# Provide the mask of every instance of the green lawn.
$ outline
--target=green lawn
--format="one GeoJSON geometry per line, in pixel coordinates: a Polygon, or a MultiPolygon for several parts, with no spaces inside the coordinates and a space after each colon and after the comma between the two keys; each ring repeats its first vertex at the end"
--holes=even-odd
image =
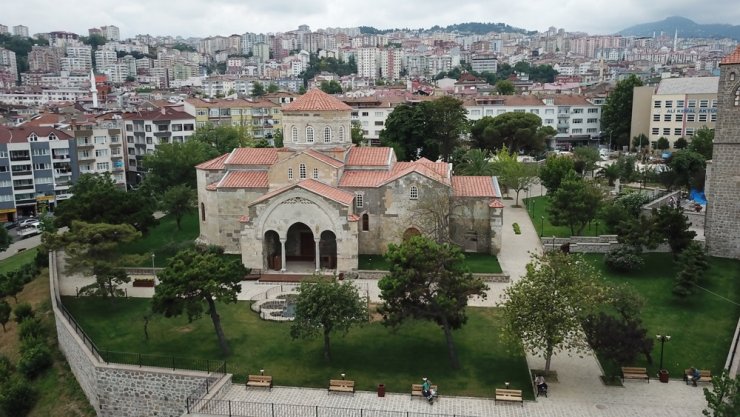
{"type": "MultiPolygon", "coordinates": [[[[547,212],[550,202],[548,196],[542,196],[538,197],[532,197],[528,199],[523,199],[524,203],[522,203],[527,209],[535,229],[538,234],[543,237],[570,237],[571,233],[570,228],[566,226],[553,226],[549,221],[549,216],[547,212]]],[[[602,223],[597,226],[596,221],[591,224],[586,226],[580,235],[585,236],[594,236],[605,231],[602,223]]]]}
{"type": "MultiPolygon", "coordinates": [[[[740,307],[722,298],[730,299],[736,303],[740,302],[740,262],[721,258],[710,258],[710,267],[701,286],[718,295],[701,290],[691,297],[682,300],[672,294],[673,278],[677,271],[670,254],[645,254],[645,267],[639,272],[629,275],[617,274],[609,271],[604,267],[602,255],[592,254],[585,257],[600,269],[609,282],[625,282],[634,287],[645,299],[642,317],[651,338],[658,334],[670,335],[672,339],[664,344],[664,367],[668,369],[672,378],[682,377],[684,369],[694,366],[711,370],[713,374],[720,372],[724,365],[740,312],[740,307]]],[[[658,371],[660,356],[660,344],[656,342],[652,352],[653,364],[649,366],[643,355],[634,364],[621,364],[648,367],[652,376],[658,371]]],[[[618,374],[620,365],[601,361],[607,375],[618,374]]]]}
{"type": "Polygon", "coordinates": [[[37,248],[33,248],[21,252],[14,255],[1,261],[0,262],[0,274],[4,274],[18,269],[23,265],[34,260],[37,252],[37,248]]]}
{"type": "MultiPolygon", "coordinates": [[[[198,237],[199,233],[198,214],[194,212],[184,217],[181,222],[182,229],[178,231],[174,217],[167,215],[159,220],[159,224],[140,239],[122,247],[120,252],[128,254],[144,254],[149,255],[153,252],[155,255],[155,265],[159,267],[165,266],[168,259],[182,249],[192,246],[193,241],[198,237]]],[[[147,257],[138,265],[130,265],[143,267],[151,266],[151,257],[147,257]]]]}
{"type": "MultiPolygon", "coordinates": [[[[477,253],[465,253],[465,262],[472,273],[500,273],[503,272],[496,256],[487,254],[477,253]]],[[[359,255],[359,270],[389,270],[390,265],[383,255],[359,255]]]]}
{"type": "MultiPolygon", "coordinates": [[[[334,336],[332,340],[332,364],[323,361],[321,340],[292,340],[289,335],[290,324],[262,321],[244,301],[234,304],[218,306],[233,355],[227,359],[227,371],[235,374],[235,382],[243,383],[245,375],[263,369],[274,378],[277,385],[325,387],[329,378],[336,378],[343,372],[356,383],[359,390],[372,390],[382,382],[390,392],[408,392],[412,383],[418,383],[424,375],[439,385],[441,395],[463,395],[491,397],[494,387],[502,387],[504,382],[510,382],[512,388],[524,389],[527,398],[533,398],[524,355],[520,347],[505,345],[500,338],[501,317],[497,309],[470,308],[468,325],[453,334],[463,369],[456,371],[450,369],[443,332],[436,326],[427,322],[414,322],[406,324],[393,333],[377,321],[350,331],[346,337],[334,336]]],[[[149,299],[132,299],[111,301],[88,298],[65,298],[64,302],[100,349],[208,359],[222,359],[211,321],[206,317],[192,323],[183,318],[167,319],[158,315],[149,324],[150,341],[144,341],[142,318],[149,307],[149,299]]]]}

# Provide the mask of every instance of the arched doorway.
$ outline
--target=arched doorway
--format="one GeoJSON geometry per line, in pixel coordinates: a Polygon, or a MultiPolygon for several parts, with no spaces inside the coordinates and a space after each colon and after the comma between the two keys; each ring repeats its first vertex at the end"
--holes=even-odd
{"type": "Polygon", "coordinates": [[[336,235],[331,231],[325,231],[321,233],[319,246],[320,256],[320,267],[323,269],[336,269],[337,263],[337,250],[336,235]]]}
{"type": "Polygon", "coordinates": [[[282,259],[281,246],[278,233],[272,230],[268,230],[264,235],[263,244],[263,253],[265,258],[263,264],[263,268],[274,270],[282,270],[282,259]]]}
{"type": "Polygon", "coordinates": [[[418,229],[414,227],[410,227],[404,231],[403,236],[402,238],[404,242],[410,239],[411,237],[415,236],[419,236],[422,234],[421,233],[418,229]]]}
{"type": "Polygon", "coordinates": [[[299,222],[290,226],[287,233],[287,239],[285,245],[286,265],[283,267],[291,272],[305,272],[314,271],[316,267],[316,246],[313,233],[309,227],[303,223],[299,222]]]}

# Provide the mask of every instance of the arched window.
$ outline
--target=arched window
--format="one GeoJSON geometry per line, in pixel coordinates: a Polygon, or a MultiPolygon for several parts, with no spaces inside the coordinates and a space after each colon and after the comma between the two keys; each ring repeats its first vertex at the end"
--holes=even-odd
{"type": "Polygon", "coordinates": [[[292,168],[288,168],[288,179],[291,180],[293,179],[293,170],[292,168]]]}
{"type": "Polygon", "coordinates": [[[418,189],[416,186],[412,186],[410,189],[409,198],[412,200],[417,200],[418,198],[418,189]]]}
{"type": "Polygon", "coordinates": [[[292,142],[298,142],[298,131],[297,127],[293,126],[291,130],[291,134],[292,142]]]}
{"type": "Polygon", "coordinates": [[[201,221],[205,221],[206,219],[206,214],[204,202],[200,204],[201,214],[201,221]]]}
{"type": "Polygon", "coordinates": [[[338,137],[338,141],[340,142],[344,142],[345,131],[344,126],[340,126],[339,128],[338,137]]]}
{"type": "Polygon", "coordinates": [[[304,164],[300,164],[299,167],[299,179],[306,179],[306,165],[304,164]]]}
{"type": "Polygon", "coordinates": [[[310,126],[306,128],[306,143],[314,143],[314,129],[310,126]]]}
{"type": "Polygon", "coordinates": [[[324,143],[330,143],[332,134],[331,133],[331,128],[327,126],[324,130],[324,143]]]}
{"type": "Polygon", "coordinates": [[[734,81],[736,77],[736,76],[735,72],[731,72],[729,76],[729,81],[734,81]]]}
{"type": "Polygon", "coordinates": [[[319,173],[318,168],[313,168],[313,177],[311,178],[316,179],[320,178],[319,177],[319,173]]]}
{"type": "Polygon", "coordinates": [[[362,231],[369,231],[369,215],[366,213],[362,215],[362,231]]]}

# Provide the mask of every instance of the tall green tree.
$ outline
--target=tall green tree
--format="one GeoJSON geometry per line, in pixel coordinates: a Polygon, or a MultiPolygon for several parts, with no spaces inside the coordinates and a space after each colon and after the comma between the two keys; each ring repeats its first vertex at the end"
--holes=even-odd
{"type": "Polygon", "coordinates": [[[633,89],[643,85],[642,81],[635,75],[632,75],[628,78],[618,82],[615,88],[607,98],[602,110],[601,122],[602,130],[610,133],[614,145],[619,146],[624,146],[629,145],[632,116],[633,98],[633,89]]]}
{"type": "Polygon", "coordinates": [[[597,166],[596,162],[600,160],[599,152],[596,148],[587,146],[578,146],[573,149],[574,165],[574,170],[583,176],[588,172],[593,172],[597,166]]]}
{"type": "Polygon", "coordinates": [[[706,161],[703,155],[689,150],[683,150],[674,152],[668,164],[669,167],[674,174],[674,185],[688,189],[693,188],[703,189],[704,185],[706,168],[706,161]]]}
{"type": "Polygon", "coordinates": [[[153,154],[144,156],[143,164],[148,172],[144,179],[145,189],[149,190],[156,195],[160,195],[173,186],[181,184],[187,185],[194,189],[197,185],[196,171],[195,166],[201,163],[214,158],[219,155],[218,150],[210,145],[199,140],[190,140],[184,143],[172,143],[162,144],[157,147],[153,154]]]}
{"type": "Polygon", "coordinates": [[[259,81],[255,81],[254,83],[253,81],[251,93],[252,97],[261,97],[265,95],[266,93],[264,85],[260,82],[259,81]]]}
{"type": "Polygon", "coordinates": [[[320,85],[320,89],[324,92],[328,94],[341,94],[343,91],[341,86],[336,80],[333,80],[329,81],[322,81],[320,85]]]}
{"type": "Polygon", "coordinates": [[[236,148],[245,147],[257,147],[256,142],[252,137],[248,128],[241,126],[214,126],[209,124],[198,129],[194,136],[187,142],[196,141],[201,142],[215,149],[216,155],[220,155],[231,152],[236,148]]]}
{"type": "Polygon", "coordinates": [[[6,331],[6,325],[9,321],[12,309],[7,301],[0,299],[0,326],[1,324],[4,332],[6,331]]]}
{"type": "Polygon", "coordinates": [[[399,161],[411,161],[416,160],[420,156],[418,151],[422,149],[422,156],[429,153],[425,147],[426,134],[425,127],[424,116],[416,105],[406,104],[402,104],[394,108],[394,109],[388,116],[386,120],[385,127],[380,134],[380,139],[383,146],[393,147],[399,161]]]}
{"type": "Polygon", "coordinates": [[[490,176],[494,175],[494,170],[493,165],[490,160],[491,156],[489,151],[478,149],[471,149],[466,151],[459,162],[455,166],[455,171],[456,175],[477,176],[490,176]]]}
{"type": "Polygon", "coordinates": [[[545,371],[550,371],[552,355],[561,350],[586,351],[589,345],[581,332],[581,323],[584,318],[595,312],[606,297],[602,278],[597,270],[578,255],[555,251],[533,256],[532,261],[526,266],[527,274],[504,291],[505,302],[501,310],[504,320],[504,335],[512,341],[523,344],[525,350],[545,358],[545,371]]]}
{"type": "Polygon", "coordinates": [[[566,176],[572,171],[574,172],[574,160],[565,156],[549,156],[546,160],[544,165],[540,168],[539,173],[540,180],[547,189],[547,193],[551,195],[555,193],[566,176]]]}
{"type": "Polygon", "coordinates": [[[699,243],[691,241],[678,256],[678,262],[680,269],[674,281],[673,293],[681,297],[685,297],[694,294],[695,286],[701,282],[709,265],[705,251],[699,243]]]}
{"type": "Polygon", "coordinates": [[[131,242],[140,237],[141,233],[128,224],[89,223],[74,221],[67,232],[62,235],[61,239],[67,258],[67,269],[71,272],[81,272],[95,276],[95,282],[81,288],[79,293],[98,296],[105,298],[123,296],[123,291],[120,286],[131,281],[122,267],[134,265],[142,259],[140,255],[121,255],[119,245],[131,242]]]}
{"type": "Polygon", "coordinates": [[[708,409],[702,411],[704,416],[709,417],[735,417],[740,415],[740,375],[736,375],[734,378],[730,376],[727,369],[723,369],[720,374],[712,377],[712,389],[704,388],[704,395],[707,402],[708,409]]]}
{"type": "Polygon", "coordinates": [[[216,306],[216,301],[223,303],[235,303],[241,288],[241,280],[247,271],[239,260],[224,257],[222,251],[211,249],[189,249],[178,252],[158,274],[160,282],[155,288],[155,293],[152,299],[152,311],[168,317],[178,316],[185,313],[191,321],[201,317],[205,311],[211,318],[221,351],[225,355],[229,355],[230,351],[216,306]]]}
{"type": "Polygon", "coordinates": [[[663,137],[661,137],[657,140],[656,147],[657,149],[662,151],[670,148],[670,143],[667,138],[663,137]]]}
{"type": "Polygon", "coordinates": [[[526,164],[518,160],[517,155],[509,153],[507,148],[503,147],[496,155],[495,161],[492,163],[495,175],[497,175],[500,182],[506,187],[507,191],[513,190],[516,194],[515,206],[518,206],[518,200],[520,192],[535,184],[538,177],[538,167],[533,164],[526,164]]]}
{"type": "Polygon", "coordinates": [[[531,113],[509,112],[493,117],[485,116],[472,124],[470,131],[473,144],[478,148],[496,151],[506,146],[511,153],[517,153],[521,150],[528,152],[537,152],[544,149],[546,138],[556,133],[550,126],[542,126],[542,119],[536,115],[531,113]]]}
{"type": "Polygon", "coordinates": [[[177,231],[181,230],[181,221],[184,216],[195,211],[195,209],[197,198],[195,191],[188,186],[188,185],[175,185],[167,190],[162,197],[161,206],[162,210],[169,214],[174,216],[176,221],[177,231]]]}
{"type": "Polygon", "coordinates": [[[0,227],[0,252],[3,252],[8,249],[13,240],[12,238],[5,227],[0,227]]]}
{"type": "Polygon", "coordinates": [[[109,174],[82,174],[71,188],[72,197],[59,203],[55,213],[55,222],[57,227],[71,226],[74,221],[83,221],[89,223],[128,224],[145,233],[158,222],[152,215],[155,209],[153,200],[145,193],[138,191],[127,191],[116,186],[109,174]]]}
{"type": "Polygon", "coordinates": [[[549,220],[553,225],[560,226],[569,226],[572,236],[580,235],[587,224],[596,217],[603,200],[603,192],[592,182],[583,180],[576,176],[575,172],[571,172],[563,181],[551,198],[551,203],[548,209],[549,220]]]}
{"type": "Polygon", "coordinates": [[[357,290],[352,283],[346,281],[342,283],[320,277],[315,277],[311,280],[302,282],[298,290],[298,295],[296,299],[295,318],[291,326],[290,333],[292,338],[313,338],[320,334],[323,338],[323,349],[324,357],[327,361],[331,361],[331,347],[330,339],[332,333],[340,332],[345,334],[354,326],[368,322],[367,300],[360,297],[357,290]]]}
{"type": "Polygon", "coordinates": [[[515,87],[513,83],[511,81],[507,80],[500,80],[496,82],[495,87],[498,93],[502,95],[513,95],[515,91],[515,87]]]}
{"type": "Polygon", "coordinates": [[[351,125],[351,139],[353,144],[358,145],[365,145],[366,143],[362,127],[359,121],[353,121],[351,125]]]}
{"type": "Polygon", "coordinates": [[[616,180],[620,178],[620,169],[619,165],[614,163],[601,167],[598,172],[597,176],[606,178],[609,186],[614,186],[616,180]]]}
{"type": "Polygon", "coordinates": [[[467,131],[467,120],[466,116],[467,112],[462,101],[450,96],[444,96],[435,100],[421,103],[420,108],[425,117],[425,131],[428,136],[425,142],[428,148],[437,148],[438,154],[429,159],[436,160],[441,157],[443,161],[448,162],[454,150],[458,147],[463,136],[467,131]]]}
{"type": "Polygon", "coordinates": [[[275,93],[279,91],[279,86],[276,84],[272,82],[267,86],[267,93],[275,93]]]}
{"type": "Polygon", "coordinates": [[[714,131],[705,126],[695,132],[694,136],[692,136],[688,148],[691,151],[702,155],[706,161],[712,159],[713,147],[714,131]]]}
{"type": "Polygon", "coordinates": [[[685,216],[681,207],[662,206],[658,209],[653,208],[652,216],[655,220],[656,226],[661,232],[669,245],[675,259],[696,237],[696,233],[690,229],[691,224],[688,220],[687,216],[685,216]]]}
{"type": "Polygon", "coordinates": [[[453,338],[453,330],[461,328],[467,321],[466,308],[469,296],[485,297],[488,288],[480,278],[473,277],[464,267],[464,256],[458,247],[448,244],[439,244],[428,238],[421,236],[414,236],[399,245],[390,244],[385,258],[390,262],[390,273],[378,282],[383,303],[379,309],[385,325],[396,326],[408,319],[418,319],[432,321],[442,328],[446,340],[451,367],[458,370],[460,366],[453,338]]]}

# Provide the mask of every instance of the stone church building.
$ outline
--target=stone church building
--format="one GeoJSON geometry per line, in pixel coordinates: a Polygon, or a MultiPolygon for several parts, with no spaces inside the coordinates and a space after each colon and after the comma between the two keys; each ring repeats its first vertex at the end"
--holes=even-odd
{"type": "Polygon", "coordinates": [[[392,147],[357,147],[351,143],[351,107],[315,88],[282,108],[284,148],[240,148],[197,166],[200,241],[224,247],[227,253],[240,253],[245,267],[264,271],[303,272],[323,270],[349,271],[358,269],[358,254],[383,254],[390,243],[399,243],[410,236],[424,234],[437,238],[445,236],[466,251],[496,254],[500,250],[503,207],[497,178],[486,176],[453,176],[451,164],[423,159],[412,162],[398,162],[392,147]]]}

